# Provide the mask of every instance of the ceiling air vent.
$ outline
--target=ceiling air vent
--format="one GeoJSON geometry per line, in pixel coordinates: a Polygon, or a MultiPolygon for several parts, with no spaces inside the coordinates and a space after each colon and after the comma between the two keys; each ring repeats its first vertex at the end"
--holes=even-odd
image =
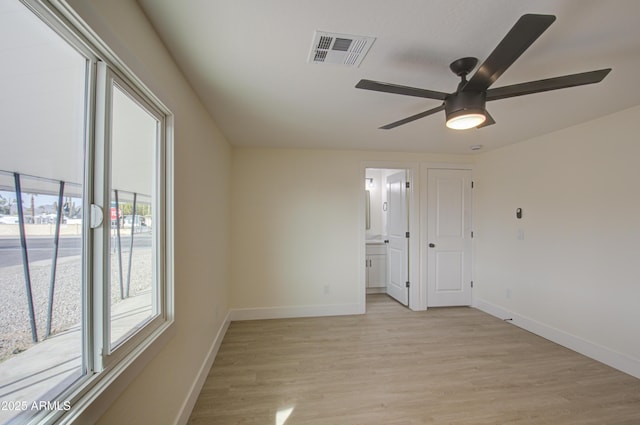
{"type": "Polygon", "coordinates": [[[375,37],[358,36],[315,31],[312,47],[308,61],[315,64],[330,63],[358,67],[375,40],[375,37]]]}

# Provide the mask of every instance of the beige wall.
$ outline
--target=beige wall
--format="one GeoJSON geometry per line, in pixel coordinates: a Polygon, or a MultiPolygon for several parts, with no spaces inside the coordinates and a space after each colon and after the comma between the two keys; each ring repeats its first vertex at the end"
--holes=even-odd
{"type": "Polygon", "coordinates": [[[640,267],[640,166],[640,146],[637,133],[637,123],[640,119],[640,106],[602,118],[478,156],[475,177],[477,185],[475,193],[476,267],[474,292],[477,300],[484,301],[551,328],[640,361],[640,267]],[[523,208],[523,219],[516,220],[515,208],[523,208]]]}
{"type": "Polygon", "coordinates": [[[359,234],[357,213],[363,187],[359,178],[359,165],[347,156],[331,152],[292,150],[236,149],[234,153],[232,188],[232,269],[233,283],[231,291],[232,308],[244,308],[341,304],[352,304],[358,302],[357,291],[358,273],[357,248],[354,244],[359,234]]]}
{"type": "Polygon", "coordinates": [[[232,275],[231,304],[233,309],[265,309],[283,307],[327,307],[344,305],[351,306],[360,302],[364,296],[363,244],[364,240],[364,166],[369,163],[379,167],[425,162],[463,162],[472,160],[471,156],[458,156],[381,152],[234,148],[232,176],[232,275]]]}
{"type": "Polygon", "coordinates": [[[134,380],[115,402],[110,406],[98,424],[173,424],[207,354],[228,310],[229,260],[229,181],[231,162],[231,149],[166,51],[135,2],[127,0],[73,0],[71,4],[97,33],[167,106],[175,115],[175,333],[173,338],[134,380]]]}

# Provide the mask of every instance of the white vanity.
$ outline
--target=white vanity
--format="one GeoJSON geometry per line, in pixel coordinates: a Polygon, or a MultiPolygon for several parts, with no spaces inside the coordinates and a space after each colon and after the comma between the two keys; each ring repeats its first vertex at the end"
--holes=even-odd
{"type": "Polygon", "coordinates": [[[366,242],[366,293],[383,293],[386,291],[387,277],[387,247],[383,240],[366,241],[366,242]]]}

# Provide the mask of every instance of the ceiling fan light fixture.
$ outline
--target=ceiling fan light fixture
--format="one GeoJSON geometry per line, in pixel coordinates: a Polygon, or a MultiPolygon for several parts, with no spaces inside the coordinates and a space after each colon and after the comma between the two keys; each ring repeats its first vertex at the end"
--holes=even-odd
{"type": "Polygon", "coordinates": [[[484,123],[487,118],[485,111],[486,94],[482,92],[458,92],[447,97],[445,101],[446,127],[457,130],[464,130],[476,127],[484,123]]]}
{"type": "Polygon", "coordinates": [[[471,111],[460,111],[459,113],[455,113],[454,116],[447,116],[446,127],[457,130],[464,130],[476,127],[480,125],[486,121],[486,117],[482,111],[475,112],[471,111]]]}

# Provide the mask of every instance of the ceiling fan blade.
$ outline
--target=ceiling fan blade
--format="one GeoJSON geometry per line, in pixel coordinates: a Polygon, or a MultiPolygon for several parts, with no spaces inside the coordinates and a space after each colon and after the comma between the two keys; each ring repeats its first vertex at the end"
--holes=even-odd
{"type": "Polygon", "coordinates": [[[428,98],[440,100],[444,100],[448,94],[442,92],[416,88],[381,82],[363,79],[354,86],[357,88],[382,92],[419,97],[424,98],[428,98]]]}
{"type": "Polygon", "coordinates": [[[476,127],[478,129],[495,124],[496,123],[492,116],[491,116],[487,110],[483,111],[485,112],[486,120],[481,124],[476,127]]]}
{"type": "Polygon", "coordinates": [[[491,89],[487,91],[487,101],[496,100],[530,94],[541,92],[597,83],[603,80],[611,70],[611,68],[569,75],[517,84],[491,89]]]}
{"type": "Polygon", "coordinates": [[[445,106],[443,104],[437,107],[406,118],[386,125],[379,128],[385,130],[394,128],[399,126],[416,120],[433,114],[438,112],[444,110],[445,106]]]}
{"type": "Polygon", "coordinates": [[[462,89],[464,91],[483,91],[490,87],[555,20],[555,16],[551,15],[524,14],[516,23],[462,89]]]}

